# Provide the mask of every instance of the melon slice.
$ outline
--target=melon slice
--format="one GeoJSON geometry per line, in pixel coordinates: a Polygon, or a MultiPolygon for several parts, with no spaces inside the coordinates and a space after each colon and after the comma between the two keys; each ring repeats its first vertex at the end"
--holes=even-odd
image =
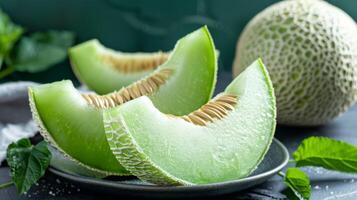
{"type": "Polygon", "coordinates": [[[169,58],[169,53],[162,52],[144,53],[139,52],[135,53],[126,53],[112,50],[103,46],[98,40],[94,39],[78,45],[69,49],[69,56],[73,70],[77,78],[89,88],[99,94],[106,94],[120,89],[140,79],[154,71],[157,67],[165,62],[169,58]]]}
{"type": "Polygon", "coordinates": [[[104,122],[107,139],[112,151],[123,166],[134,175],[145,181],[163,185],[181,185],[204,184],[239,179],[250,174],[262,160],[272,141],[276,124],[276,114],[275,99],[272,85],[267,72],[262,62],[258,60],[243,72],[220,94],[199,109],[189,114],[180,117],[166,114],[159,111],[148,97],[143,96],[116,108],[109,109],[103,112],[104,122]]]}
{"type": "Polygon", "coordinates": [[[111,175],[129,174],[118,162],[112,153],[106,140],[102,118],[102,110],[106,108],[115,107],[138,97],[145,95],[149,96],[155,105],[163,112],[178,115],[183,115],[189,113],[209,101],[213,92],[216,79],[217,64],[214,45],[207,28],[203,27],[179,40],[173,52],[168,60],[147,77],[138,81],[119,91],[102,96],[94,94],[81,94],[75,89],[70,81],[62,81],[31,88],[29,90],[30,103],[34,117],[40,126],[42,135],[54,146],[68,157],[84,165],[91,169],[111,175]]]}

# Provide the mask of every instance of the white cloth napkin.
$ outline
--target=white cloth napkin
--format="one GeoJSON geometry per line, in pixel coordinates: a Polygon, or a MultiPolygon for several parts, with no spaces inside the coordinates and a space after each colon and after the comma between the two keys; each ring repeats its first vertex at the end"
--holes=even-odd
{"type": "Polygon", "coordinates": [[[36,125],[32,120],[30,109],[29,107],[27,90],[29,86],[37,85],[37,83],[31,82],[12,82],[8,83],[0,84],[0,165],[6,156],[6,150],[9,144],[18,140],[26,137],[28,138],[34,136],[38,130],[36,125]]]}

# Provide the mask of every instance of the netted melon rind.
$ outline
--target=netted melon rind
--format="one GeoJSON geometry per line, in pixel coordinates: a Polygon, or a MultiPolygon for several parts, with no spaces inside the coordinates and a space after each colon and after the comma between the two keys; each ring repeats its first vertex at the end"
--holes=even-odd
{"type": "MultiPolygon", "coordinates": [[[[126,126],[128,121],[130,125],[130,116],[123,114],[124,110],[120,110],[125,106],[112,109],[103,112],[104,127],[108,143],[113,153],[124,167],[134,175],[145,181],[146,181],[160,185],[186,185],[203,184],[201,183],[188,181],[177,177],[164,169],[160,166],[160,162],[155,163],[145,151],[144,153],[143,146],[150,146],[150,143],[146,144],[141,143],[142,147],[136,141],[132,135],[135,131],[132,123],[131,126],[126,126]]],[[[270,132],[267,144],[264,148],[262,152],[257,159],[255,164],[248,168],[247,173],[242,177],[244,177],[252,173],[263,159],[269,148],[274,136],[276,121],[275,122],[276,112],[274,90],[267,71],[261,61],[258,60],[253,67],[260,70],[263,76],[254,76],[257,74],[250,74],[244,78],[247,79],[254,77],[263,78],[266,86],[270,104],[271,124],[268,125],[272,128],[266,131],[270,132]]],[[[226,89],[226,95],[232,95],[236,96],[237,89],[241,85],[250,85],[254,80],[250,82],[241,81],[239,85],[233,83],[226,89]]],[[[159,141],[150,141],[159,144],[163,144],[167,142],[159,141]]],[[[181,118],[178,116],[168,115],[169,118],[181,118]]],[[[236,123],[235,118],[231,118],[231,122],[236,123]]],[[[250,93],[258,94],[260,92],[254,91],[250,93]]],[[[218,95],[218,98],[224,96],[223,92],[222,94],[218,95]]],[[[130,112],[136,113],[134,110],[125,110],[130,112]]],[[[167,156],[171,158],[170,155],[160,155],[165,157],[167,156]]],[[[140,127],[139,131],[143,130],[143,127],[140,127]]],[[[145,117],[149,117],[151,115],[144,115],[145,117]]],[[[137,121],[141,124],[141,119],[137,121]]],[[[193,122],[187,121],[187,123],[195,123],[193,122]]],[[[247,88],[241,88],[243,91],[247,88]]],[[[136,117],[141,116],[138,113],[136,117]]],[[[220,120],[218,117],[214,120],[220,120]]],[[[263,117],[267,117],[265,113],[263,117]]],[[[245,80],[243,78],[239,80],[245,80]]],[[[181,145],[180,148],[184,148],[181,145]]]]}
{"type": "Polygon", "coordinates": [[[148,156],[142,151],[136,143],[134,139],[130,135],[125,127],[125,122],[119,114],[110,112],[103,112],[104,127],[108,143],[110,147],[114,154],[120,162],[120,164],[126,168],[130,172],[141,180],[146,181],[160,185],[192,185],[194,184],[174,177],[162,169],[152,162],[148,156]]]}
{"type": "Polygon", "coordinates": [[[348,109],[357,100],[357,27],[353,19],[341,10],[323,1],[317,0],[287,0],[270,6],[251,20],[244,30],[238,42],[236,57],[234,63],[234,74],[237,75],[257,57],[261,57],[268,68],[276,92],[278,112],[278,122],[282,124],[297,125],[319,125],[327,123],[348,109]]]}

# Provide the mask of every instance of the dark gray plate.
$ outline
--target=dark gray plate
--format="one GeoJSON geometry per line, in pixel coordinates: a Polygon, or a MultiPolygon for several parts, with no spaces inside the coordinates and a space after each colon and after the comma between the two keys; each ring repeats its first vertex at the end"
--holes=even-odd
{"type": "Polygon", "coordinates": [[[166,187],[153,185],[148,183],[143,182],[134,177],[115,177],[103,179],[99,179],[76,175],[69,174],[52,167],[48,170],[57,175],[79,184],[86,188],[111,194],[116,195],[121,195],[135,197],[166,198],[206,197],[215,196],[237,192],[262,183],[285,167],[289,159],[289,155],[285,146],[275,138],[268,152],[263,161],[254,172],[253,174],[248,177],[242,179],[230,181],[211,184],[192,186],[166,187]]]}

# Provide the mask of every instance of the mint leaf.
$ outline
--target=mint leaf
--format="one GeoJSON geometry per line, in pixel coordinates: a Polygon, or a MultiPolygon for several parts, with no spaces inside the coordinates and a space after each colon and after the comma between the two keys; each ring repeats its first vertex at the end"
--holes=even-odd
{"type": "Polygon", "coordinates": [[[18,45],[16,46],[15,51],[11,57],[12,61],[11,65],[14,66],[15,70],[23,72],[29,72],[33,73],[43,71],[47,69],[55,64],[60,62],[64,60],[67,56],[67,49],[73,44],[74,40],[74,34],[70,32],[66,31],[49,31],[47,32],[35,33],[27,37],[23,37],[20,41],[18,45]]]}
{"type": "Polygon", "coordinates": [[[286,194],[290,198],[288,199],[293,199],[306,200],[310,198],[311,193],[311,189],[309,177],[304,172],[297,168],[288,168],[284,178],[284,181],[290,190],[291,191],[286,194]]]}
{"type": "Polygon", "coordinates": [[[0,10],[0,68],[1,68],[3,60],[7,57],[12,48],[15,43],[23,33],[23,29],[19,26],[13,23],[10,19],[5,13],[0,10]]]}
{"type": "Polygon", "coordinates": [[[353,173],[357,173],[357,147],[347,143],[341,141],[328,138],[324,137],[311,137],[304,140],[300,145],[293,155],[294,159],[296,162],[296,166],[300,167],[303,166],[315,166],[322,167],[327,169],[353,173]]]}
{"type": "Polygon", "coordinates": [[[13,181],[19,193],[21,194],[29,190],[31,186],[39,180],[44,174],[50,162],[51,158],[51,154],[47,147],[47,143],[43,141],[34,146],[31,143],[29,139],[22,139],[14,143],[10,144],[7,150],[7,162],[10,167],[11,175],[13,181]]]}

